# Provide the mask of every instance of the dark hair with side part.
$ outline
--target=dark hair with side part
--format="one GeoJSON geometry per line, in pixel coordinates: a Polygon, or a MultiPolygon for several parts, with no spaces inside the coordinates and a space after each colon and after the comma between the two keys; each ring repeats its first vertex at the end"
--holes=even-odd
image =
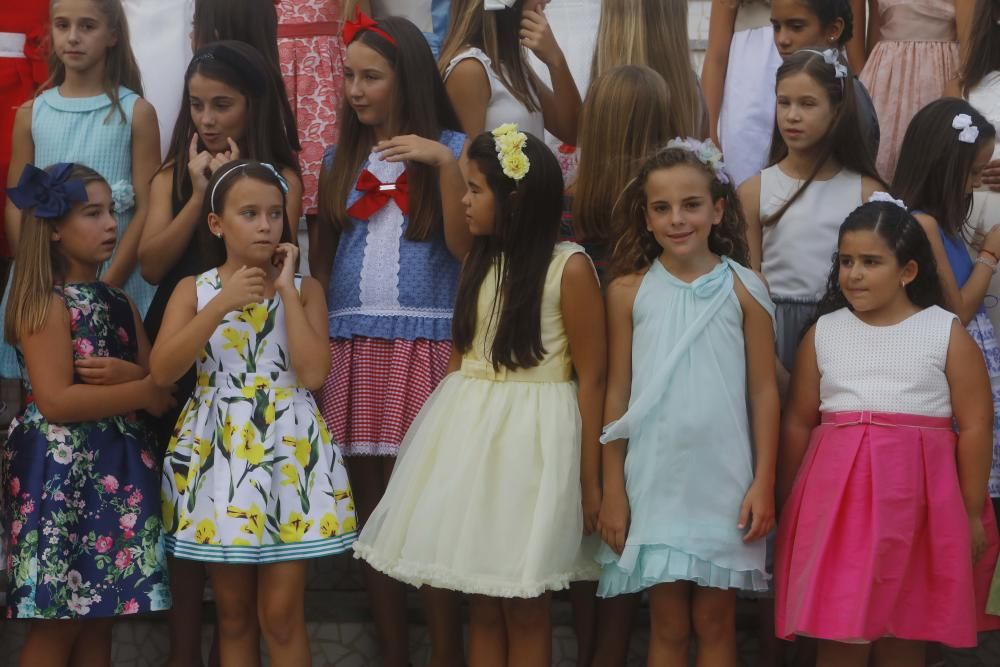
{"type": "Polygon", "coordinates": [[[853,35],[853,12],[851,7],[850,0],[798,0],[800,4],[806,6],[817,18],[822,28],[826,28],[840,18],[843,22],[844,27],[837,43],[837,47],[843,47],[849,42],[853,35]]]}
{"type": "Polygon", "coordinates": [[[645,186],[651,174],[657,171],[682,166],[689,166],[702,172],[705,176],[712,202],[724,201],[724,210],[721,222],[712,226],[708,239],[710,252],[727,257],[744,266],[749,266],[749,250],[746,238],[746,223],[740,202],[732,183],[723,183],[711,167],[702,162],[693,152],[680,148],[662,148],[646,160],[636,175],[627,185],[614,210],[613,227],[619,235],[610,260],[610,278],[614,278],[646,270],[662,253],[663,249],[646,226],[646,199],[645,186]]]}
{"type": "MultiPolygon", "coordinates": [[[[818,144],[815,163],[809,175],[791,197],[774,213],[761,221],[764,226],[776,225],[785,213],[813,182],[820,169],[832,158],[840,167],[871,178],[882,184],[869,149],[869,144],[862,130],[858,114],[853,82],[850,75],[837,78],[834,66],[826,62],[822,53],[811,50],[801,50],[789,56],[779,68],[776,77],[776,90],[783,79],[802,73],[808,75],[825,91],[834,113],[830,128],[818,144]]],[[[768,164],[773,166],[788,156],[788,148],[779,130],[776,116],[772,134],[772,140],[768,164]]]]}
{"type": "MultiPolygon", "coordinates": [[[[359,32],[351,43],[363,44],[385,58],[393,70],[395,82],[390,125],[394,134],[412,134],[437,141],[444,130],[461,131],[461,126],[449,99],[426,40],[420,31],[409,21],[403,18],[389,17],[378,22],[378,27],[395,40],[395,45],[378,33],[368,30],[359,32]]],[[[373,128],[361,123],[345,95],[338,117],[340,125],[338,142],[331,166],[323,170],[320,177],[320,217],[323,222],[332,225],[335,237],[352,224],[346,210],[348,196],[353,189],[362,165],[375,143],[373,128]]],[[[406,162],[406,170],[409,188],[410,209],[405,238],[424,242],[440,231],[442,214],[437,170],[432,166],[416,162],[406,162]]]]}
{"type": "Polygon", "coordinates": [[[996,135],[994,127],[966,101],[959,98],[941,98],[922,108],[912,119],[903,138],[892,187],[893,195],[905,201],[911,208],[932,216],[943,231],[953,237],[961,236],[972,202],[972,196],[966,192],[967,182],[977,155],[987,145],[993,145],[996,135]],[[978,130],[978,137],[974,143],[959,141],[960,130],[951,127],[958,114],[968,115],[978,130]]]}
{"type": "Polygon", "coordinates": [[[237,160],[224,164],[214,173],[207,186],[201,212],[200,222],[195,232],[197,239],[195,247],[200,249],[202,267],[216,267],[222,265],[226,260],[227,255],[224,240],[211,234],[207,221],[214,202],[215,209],[214,213],[221,216],[225,210],[227,195],[234,185],[242,179],[251,179],[277,188],[282,196],[282,233],[279,243],[292,242],[289,230],[286,205],[286,193],[277,175],[269,168],[257,161],[249,160],[237,160]]]}
{"type": "Polygon", "coordinates": [[[453,319],[453,343],[457,351],[466,352],[471,348],[476,332],[478,299],[481,286],[491,268],[496,266],[496,301],[493,305],[489,325],[496,330],[488,356],[496,370],[502,366],[512,370],[537,366],[545,354],[541,336],[541,308],[544,285],[553,251],[558,238],[562,207],[563,180],[558,161],[542,140],[528,134],[524,151],[530,162],[529,172],[518,182],[503,174],[492,133],[484,132],[475,138],[468,147],[468,159],[479,167],[493,195],[495,204],[495,227],[492,236],[476,236],[465,261],[458,289],[453,319]]]}
{"type": "MultiPolygon", "coordinates": [[[[861,231],[872,231],[882,239],[892,252],[900,267],[913,260],[918,268],[916,277],[905,287],[909,300],[916,306],[923,308],[943,304],[943,296],[936,263],[930,243],[923,229],[911,214],[901,207],[889,202],[869,202],[855,209],[841,225],[838,237],[838,249],[846,234],[861,231]]],[[[838,253],[834,253],[826,292],[817,306],[817,318],[845,307],[852,308],[841,288],[839,277],[840,270],[838,253]]]]}
{"type": "Polygon", "coordinates": [[[193,194],[188,166],[190,142],[196,131],[191,115],[189,85],[191,78],[197,74],[232,87],[245,97],[247,104],[247,113],[244,136],[236,142],[245,158],[273,164],[279,169],[291,169],[299,173],[298,160],[284,133],[274,131],[282,125],[281,99],[287,100],[283,89],[276,90],[274,77],[266,75],[272,68],[258,51],[246,43],[235,41],[222,41],[210,44],[198,50],[187,68],[179,113],[162,169],[173,167],[173,194],[180,201],[185,201],[193,194]]]}
{"type": "Polygon", "coordinates": [[[959,76],[962,94],[966,96],[991,72],[1000,70],[1000,0],[976,0],[966,54],[959,76]]]}

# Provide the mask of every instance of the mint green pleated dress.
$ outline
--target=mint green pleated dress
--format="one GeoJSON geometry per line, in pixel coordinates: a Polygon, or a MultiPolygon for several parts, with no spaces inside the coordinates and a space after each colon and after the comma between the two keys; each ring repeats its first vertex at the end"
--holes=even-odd
{"type": "Polygon", "coordinates": [[[750,270],[725,257],[713,270],[688,284],[672,275],[656,260],[643,278],[633,306],[632,385],[628,410],[620,419],[606,426],[601,442],[628,439],[624,474],[632,518],[622,556],[602,544],[596,557],[602,568],[598,594],[605,597],[640,591],[666,582],[689,581],[708,587],[756,591],[767,590],[764,539],[746,545],[737,526],[742,500],[755,477],[748,409],[743,313],[733,286],[737,277],[774,320],[774,306],[762,281],[750,270]]]}

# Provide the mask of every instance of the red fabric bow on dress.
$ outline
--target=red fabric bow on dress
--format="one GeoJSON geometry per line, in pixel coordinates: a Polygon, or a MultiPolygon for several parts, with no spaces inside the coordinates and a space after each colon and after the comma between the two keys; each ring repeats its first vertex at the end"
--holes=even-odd
{"type": "Polygon", "coordinates": [[[378,34],[394,45],[396,44],[395,40],[383,30],[378,27],[378,23],[363,13],[357,6],[354,19],[345,21],[342,33],[342,39],[345,46],[350,45],[358,33],[366,31],[370,31],[378,34]]]}
{"type": "Polygon", "coordinates": [[[394,200],[401,211],[404,215],[408,214],[409,203],[407,175],[405,171],[399,176],[395,183],[384,184],[368,170],[366,169],[362,171],[355,189],[362,192],[362,196],[347,209],[347,214],[354,218],[361,220],[369,220],[372,215],[386,205],[390,200],[394,200]]]}

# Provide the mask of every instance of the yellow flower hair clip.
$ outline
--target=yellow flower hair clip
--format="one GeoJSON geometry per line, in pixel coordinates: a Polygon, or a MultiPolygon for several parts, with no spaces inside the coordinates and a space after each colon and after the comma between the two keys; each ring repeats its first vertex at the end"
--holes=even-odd
{"type": "Polygon", "coordinates": [[[523,150],[527,142],[527,135],[519,131],[516,123],[505,123],[493,130],[494,143],[503,172],[506,176],[518,182],[528,173],[530,166],[530,161],[523,150]]]}

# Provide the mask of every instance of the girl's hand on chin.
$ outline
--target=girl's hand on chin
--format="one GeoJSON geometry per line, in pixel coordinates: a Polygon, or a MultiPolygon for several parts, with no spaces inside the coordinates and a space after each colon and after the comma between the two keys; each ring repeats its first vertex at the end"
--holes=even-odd
{"type": "Polygon", "coordinates": [[[402,135],[378,142],[375,146],[380,158],[387,162],[413,161],[436,167],[440,167],[453,157],[449,149],[439,142],[412,134],[410,135],[402,135]]]}

